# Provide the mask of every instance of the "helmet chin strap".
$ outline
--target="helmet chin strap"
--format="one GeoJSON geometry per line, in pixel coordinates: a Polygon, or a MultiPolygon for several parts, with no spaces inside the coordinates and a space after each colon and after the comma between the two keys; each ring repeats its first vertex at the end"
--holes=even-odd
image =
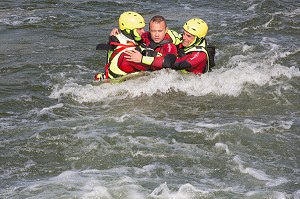
{"type": "Polygon", "coordinates": [[[124,35],[130,39],[134,40],[133,39],[135,38],[132,37],[131,30],[127,29],[123,29],[125,30],[121,30],[121,31],[123,34],[124,35]]]}
{"type": "Polygon", "coordinates": [[[124,34],[122,35],[124,35],[130,39],[137,41],[140,41],[141,39],[140,35],[137,33],[135,29],[133,30],[125,29],[120,31],[124,34]]]}
{"type": "Polygon", "coordinates": [[[198,45],[202,42],[203,38],[200,38],[195,36],[195,38],[193,42],[191,42],[191,44],[187,47],[189,47],[193,46],[198,45]]]}
{"type": "Polygon", "coordinates": [[[202,42],[204,38],[203,37],[199,38],[200,37],[195,37],[194,41],[192,42],[191,43],[189,46],[184,48],[184,51],[186,51],[192,48],[197,45],[198,45],[202,42]]]}
{"type": "Polygon", "coordinates": [[[132,30],[131,29],[131,33],[135,41],[140,41],[141,39],[141,37],[138,33],[136,29],[132,30]]]}
{"type": "Polygon", "coordinates": [[[196,42],[198,38],[198,37],[195,36],[194,41],[190,43],[191,44],[187,47],[189,47],[193,46],[196,42]]]}

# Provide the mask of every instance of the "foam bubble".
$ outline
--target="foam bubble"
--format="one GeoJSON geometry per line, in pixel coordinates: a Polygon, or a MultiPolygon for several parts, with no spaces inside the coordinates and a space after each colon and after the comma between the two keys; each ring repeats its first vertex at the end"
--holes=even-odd
{"type": "Polygon", "coordinates": [[[12,18],[4,18],[0,19],[0,23],[7,24],[5,25],[17,26],[25,24],[33,24],[38,23],[43,20],[41,17],[35,17],[37,16],[31,17],[25,17],[22,19],[20,19],[20,16],[16,16],[12,18]]]}
{"type": "Polygon", "coordinates": [[[266,174],[261,171],[258,171],[254,169],[250,168],[244,168],[243,163],[244,163],[240,158],[239,156],[235,156],[233,160],[238,164],[240,172],[245,173],[247,173],[258,179],[263,180],[270,180],[270,177],[266,175],[266,174]]]}
{"type": "Polygon", "coordinates": [[[284,183],[288,182],[289,181],[285,178],[281,177],[277,179],[274,179],[272,178],[264,172],[260,170],[254,168],[248,167],[244,168],[243,163],[239,156],[235,156],[233,160],[238,164],[240,172],[246,174],[248,174],[253,177],[257,179],[262,181],[266,181],[266,186],[268,187],[272,187],[277,186],[284,183]]]}
{"type": "Polygon", "coordinates": [[[298,190],[293,193],[294,199],[300,199],[300,190],[298,190]]]}
{"type": "Polygon", "coordinates": [[[261,133],[265,130],[267,130],[274,127],[271,126],[271,124],[255,121],[248,119],[247,118],[244,122],[244,125],[251,130],[252,130],[253,133],[261,133]]]}
{"type": "Polygon", "coordinates": [[[47,114],[51,112],[52,112],[53,109],[62,108],[64,106],[63,103],[60,103],[52,106],[43,108],[39,113],[39,114],[44,115],[42,114],[47,114]]]}
{"type": "Polygon", "coordinates": [[[43,197],[49,198],[57,196],[57,195],[64,196],[64,198],[71,198],[75,197],[82,198],[116,198],[141,199],[146,198],[146,195],[143,190],[141,186],[137,185],[134,179],[123,175],[128,172],[126,168],[119,168],[117,169],[112,169],[104,171],[96,170],[70,171],[65,171],[55,177],[45,180],[41,180],[29,185],[22,190],[22,194],[35,193],[36,197],[43,197]],[[111,178],[113,174],[119,176],[119,179],[115,178],[111,178]]]}
{"type": "Polygon", "coordinates": [[[258,133],[262,133],[271,129],[275,129],[279,131],[284,131],[291,128],[294,123],[294,121],[269,121],[266,123],[258,121],[250,120],[251,119],[246,119],[245,121],[244,119],[243,125],[252,131],[254,134],[258,133]]]}
{"type": "Polygon", "coordinates": [[[22,21],[25,23],[34,24],[39,22],[43,20],[42,19],[41,17],[27,17],[22,21]]]}
{"type": "Polygon", "coordinates": [[[273,192],[273,197],[276,199],[286,199],[286,195],[284,193],[280,192],[273,192]]]}
{"type": "Polygon", "coordinates": [[[269,187],[274,187],[288,182],[288,180],[287,179],[283,177],[278,177],[280,178],[270,180],[270,181],[266,183],[266,186],[269,187]]]}
{"type": "Polygon", "coordinates": [[[231,154],[229,148],[227,147],[229,146],[223,143],[216,143],[215,146],[216,149],[220,149],[225,151],[227,155],[230,155],[231,154]]]}
{"type": "Polygon", "coordinates": [[[95,198],[101,197],[102,198],[111,199],[113,198],[106,187],[100,186],[95,186],[87,185],[89,186],[85,186],[84,188],[87,192],[88,193],[83,193],[80,198],[84,199],[95,198]]]}
{"type": "Polygon", "coordinates": [[[178,191],[171,191],[168,187],[166,182],[154,189],[150,195],[151,197],[155,198],[159,198],[178,199],[186,199],[195,198],[200,196],[204,196],[210,193],[208,192],[210,191],[203,191],[195,188],[195,187],[188,183],[181,186],[178,191]]]}

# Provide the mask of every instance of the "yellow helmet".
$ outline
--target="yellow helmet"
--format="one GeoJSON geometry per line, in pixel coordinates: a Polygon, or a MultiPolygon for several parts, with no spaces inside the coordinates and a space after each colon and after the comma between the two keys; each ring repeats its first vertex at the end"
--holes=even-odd
{"type": "Polygon", "coordinates": [[[197,37],[202,38],[206,36],[208,29],[208,24],[207,26],[206,22],[201,19],[197,18],[193,18],[186,22],[183,27],[184,29],[184,30],[197,37]]]}
{"type": "Polygon", "coordinates": [[[128,12],[124,12],[124,13],[120,15],[119,22],[119,28],[122,30],[128,29],[131,30],[139,28],[143,28],[145,26],[145,22],[143,17],[139,14],[135,12],[129,11],[128,12]]]}

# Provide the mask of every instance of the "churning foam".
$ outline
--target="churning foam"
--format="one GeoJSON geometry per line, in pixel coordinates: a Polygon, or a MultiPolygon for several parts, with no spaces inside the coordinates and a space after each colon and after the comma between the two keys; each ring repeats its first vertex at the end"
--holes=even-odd
{"type": "Polygon", "coordinates": [[[241,50],[241,52],[229,58],[228,63],[223,67],[218,65],[210,72],[203,75],[184,74],[175,70],[167,69],[152,72],[150,75],[129,80],[119,84],[110,84],[106,83],[98,85],[89,84],[85,85],[78,84],[73,81],[67,81],[53,86],[53,90],[50,96],[52,98],[59,98],[65,95],[72,96],[73,99],[81,103],[86,102],[99,102],[130,97],[138,97],[144,95],[151,96],[155,94],[164,94],[170,92],[181,92],[191,96],[204,96],[209,94],[218,95],[238,96],[245,90],[245,86],[250,84],[258,87],[267,86],[274,86],[285,89],[294,89],[281,77],[291,78],[300,76],[299,66],[293,66],[289,67],[279,64],[280,59],[287,58],[288,56],[297,54],[297,50],[289,50],[283,51],[274,38],[263,37],[259,45],[262,48],[267,50],[260,52],[256,51],[256,45],[237,44],[241,50]]]}
{"type": "Polygon", "coordinates": [[[267,182],[264,184],[268,187],[272,187],[277,186],[284,183],[287,183],[288,181],[287,179],[282,177],[276,179],[270,178],[272,177],[268,175],[264,172],[260,170],[254,168],[248,167],[245,168],[243,165],[244,162],[242,161],[238,155],[236,155],[233,159],[238,165],[239,169],[241,173],[248,174],[253,177],[259,180],[267,182]]]}
{"type": "MultiPolygon", "coordinates": [[[[64,85],[55,85],[50,96],[52,98],[59,98],[63,96],[70,95],[75,100],[81,103],[88,102],[98,102],[117,99],[123,99],[129,97],[138,97],[144,95],[151,96],[155,94],[173,92],[181,92],[193,96],[204,96],[208,94],[238,96],[243,91],[245,84],[253,84],[259,86],[270,85],[275,84],[274,79],[284,76],[289,78],[300,75],[299,69],[294,67],[289,68],[279,65],[275,65],[268,67],[262,67],[245,63],[244,63],[232,68],[226,68],[217,69],[212,72],[200,76],[189,74],[185,74],[172,70],[163,70],[152,72],[152,75],[131,80],[118,84],[110,84],[106,83],[98,85],[86,84],[88,85],[80,85],[76,83],[67,83],[64,85]]],[[[237,62],[243,58],[240,56],[232,57],[232,62],[237,62]]]]}

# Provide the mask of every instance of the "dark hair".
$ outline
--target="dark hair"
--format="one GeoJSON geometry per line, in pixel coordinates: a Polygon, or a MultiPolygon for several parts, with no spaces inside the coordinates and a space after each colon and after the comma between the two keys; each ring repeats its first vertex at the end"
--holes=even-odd
{"type": "Polygon", "coordinates": [[[164,22],[166,27],[167,27],[166,19],[162,16],[158,15],[157,15],[153,17],[152,17],[149,23],[149,26],[151,22],[156,22],[157,23],[164,22]]]}

